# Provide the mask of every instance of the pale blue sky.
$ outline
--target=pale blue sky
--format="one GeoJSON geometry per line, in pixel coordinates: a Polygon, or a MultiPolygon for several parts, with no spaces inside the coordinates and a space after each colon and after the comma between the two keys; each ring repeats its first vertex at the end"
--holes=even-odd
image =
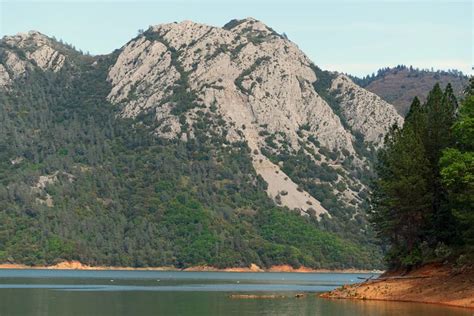
{"type": "Polygon", "coordinates": [[[360,75],[372,73],[381,67],[405,64],[423,68],[448,69],[456,68],[470,74],[473,61],[473,1],[422,0],[416,1],[401,0],[397,1],[337,0],[330,1],[290,0],[174,0],[110,1],[106,0],[86,1],[44,1],[0,0],[0,36],[9,35],[34,29],[73,44],[78,48],[96,54],[108,53],[120,47],[137,34],[137,29],[144,29],[151,25],[176,21],[191,20],[220,27],[233,18],[255,17],[280,32],[285,32],[319,67],[360,75]]]}

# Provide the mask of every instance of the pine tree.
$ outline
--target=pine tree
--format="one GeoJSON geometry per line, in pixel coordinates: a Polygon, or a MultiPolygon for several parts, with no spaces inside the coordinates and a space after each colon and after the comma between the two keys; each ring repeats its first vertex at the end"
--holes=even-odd
{"type": "Polygon", "coordinates": [[[426,233],[429,244],[434,246],[440,242],[447,244],[455,241],[457,234],[456,223],[449,206],[447,192],[441,181],[439,162],[443,150],[454,144],[454,139],[451,132],[451,128],[455,121],[455,117],[457,109],[457,102],[450,84],[448,84],[443,94],[439,84],[438,84],[436,84],[430,93],[425,105],[427,130],[424,139],[425,148],[431,169],[430,189],[433,195],[431,217],[429,221],[426,233]]]}
{"type": "Polygon", "coordinates": [[[470,85],[466,91],[466,97],[461,106],[459,120],[453,125],[453,133],[456,143],[454,147],[444,150],[440,161],[442,181],[448,192],[450,205],[454,214],[461,224],[462,236],[466,245],[472,247],[474,244],[474,79],[471,77],[470,85]]]}
{"type": "Polygon", "coordinates": [[[418,97],[416,95],[413,100],[409,110],[405,117],[405,120],[410,120],[412,116],[416,113],[419,113],[421,110],[421,103],[418,97]]]}
{"type": "Polygon", "coordinates": [[[411,267],[421,262],[421,256],[419,246],[422,240],[421,228],[425,224],[430,209],[432,197],[427,180],[430,172],[428,162],[420,136],[416,133],[414,127],[409,124],[402,129],[394,127],[388,136],[385,149],[379,154],[378,174],[379,178],[376,183],[372,202],[373,208],[372,220],[375,224],[378,235],[389,242],[391,246],[387,258],[391,267],[411,267]]]}
{"type": "Polygon", "coordinates": [[[473,76],[469,79],[469,83],[464,90],[464,95],[469,96],[470,96],[474,95],[474,76],[473,76]]]}
{"type": "Polygon", "coordinates": [[[425,104],[421,105],[419,99],[415,98],[406,117],[403,128],[394,127],[387,136],[384,148],[379,152],[377,172],[379,177],[375,184],[372,197],[372,221],[379,236],[388,241],[390,248],[387,258],[391,267],[404,267],[409,268],[423,262],[425,254],[421,249],[427,246],[433,249],[441,242],[449,245],[455,242],[457,237],[457,222],[451,211],[446,188],[442,183],[439,162],[443,150],[454,143],[451,127],[455,119],[457,108],[457,101],[449,84],[444,92],[437,83],[430,93],[425,104]]]}

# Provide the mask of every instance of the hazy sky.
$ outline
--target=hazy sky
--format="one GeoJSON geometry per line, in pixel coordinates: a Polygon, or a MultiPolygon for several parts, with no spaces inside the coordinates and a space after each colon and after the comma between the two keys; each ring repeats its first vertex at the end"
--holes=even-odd
{"type": "Polygon", "coordinates": [[[259,19],[279,32],[285,32],[319,67],[360,75],[369,74],[382,67],[404,64],[422,68],[457,69],[470,74],[473,61],[473,5],[471,0],[463,1],[422,0],[416,1],[363,1],[335,0],[331,1],[287,0],[175,0],[109,1],[105,0],[87,1],[44,1],[0,0],[0,36],[9,35],[34,29],[72,44],[78,48],[95,54],[108,53],[120,47],[137,34],[137,29],[144,29],[151,25],[176,21],[190,20],[220,27],[233,18],[244,18],[249,16],[259,19]]]}

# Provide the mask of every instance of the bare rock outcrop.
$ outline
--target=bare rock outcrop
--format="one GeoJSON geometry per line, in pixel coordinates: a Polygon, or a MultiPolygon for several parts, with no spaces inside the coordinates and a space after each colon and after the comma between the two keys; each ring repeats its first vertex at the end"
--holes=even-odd
{"type": "Polygon", "coordinates": [[[379,146],[383,141],[384,137],[390,127],[396,123],[400,127],[403,123],[403,118],[400,116],[392,105],[386,102],[376,95],[364,89],[357,85],[349,78],[345,75],[340,74],[332,83],[331,90],[337,96],[342,114],[348,124],[353,130],[362,134],[365,140],[373,143],[379,146]]]}
{"type": "Polygon", "coordinates": [[[9,85],[11,81],[10,76],[8,72],[5,67],[1,64],[0,65],[0,87],[9,85]]]}
{"type": "Polygon", "coordinates": [[[9,85],[13,80],[24,77],[27,72],[37,67],[43,70],[49,70],[57,73],[63,67],[66,60],[66,56],[55,48],[55,44],[53,40],[46,36],[36,31],[31,31],[27,33],[20,33],[16,35],[3,37],[0,41],[0,49],[3,53],[3,57],[0,61],[0,87],[9,85]],[[19,49],[23,52],[20,56],[18,53],[19,49]]]}
{"type": "MultiPolygon", "coordinates": [[[[358,193],[366,187],[356,176],[366,167],[366,158],[355,148],[356,134],[362,134],[365,141],[379,147],[389,127],[395,123],[401,125],[403,120],[391,105],[355,84],[347,76],[322,72],[312,62],[295,44],[258,20],[248,18],[231,21],[221,28],[187,21],[152,26],[124,45],[117,54],[112,55],[113,65],[108,69],[107,80],[112,84],[107,99],[118,107],[122,117],[136,119],[138,124],[150,124],[154,133],[161,137],[176,138],[186,141],[196,136],[195,124],[202,116],[215,125],[209,126],[208,136],[218,134],[226,138],[227,142],[244,142],[248,145],[255,172],[267,182],[267,193],[277,204],[300,211],[302,215],[320,216],[326,213],[330,218],[330,211],[317,199],[301,186],[302,177],[285,173],[285,161],[278,161],[281,157],[299,155],[313,164],[315,173],[326,177],[307,180],[325,190],[325,194],[351,205],[363,202],[358,193]],[[338,111],[333,104],[336,99],[338,111]]],[[[38,32],[34,31],[5,37],[1,40],[0,87],[7,87],[15,80],[26,76],[30,70],[38,69],[55,72],[60,71],[66,62],[72,61],[78,55],[67,53],[69,48],[38,32]]]]}
{"type": "Polygon", "coordinates": [[[247,19],[230,30],[194,23],[189,21],[161,25],[149,28],[148,34],[153,43],[145,36],[137,38],[124,47],[109,75],[109,79],[114,86],[108,98],[114,102],[126,101],[123,114],[127,116],[135,116],[141,109],[162,106],[162,102],[169,94],[166,88],[176,83],[183,75],[176,71],[176,64],[181,66],[188,78],[189,88],[201,98],[201,103],[208,108],[215,103],[223,115],[237,126],[248,125],[260,126],[264,124],[266,130],[272,133],[283,131],[288,137],[293,148],[299,148],[297,132],[301,125],[310,124],[314,132],[319,134],[327,147],[340,147],[352,151],[351,136],[344,128],[339,119],[323,99],[317,95],[311,85],[316,79],[315,75],[310,66],[311,62],[298,48],[295,44],[270,31],[264,24],[253,19],[247,19]],[[136,88],[137,96],[129,95],[132,87],[136,88]],[[146,93],[138,93],[146,88],[146,93]]]}
{"type": "MultiPolygon", "coordinates": [[[[300,187],[262,152],[261,148],[269,148],[269,137],[277,138],[279,143],[270,149],[276,153],[327,149],[320,152],[321,158],[313,160],[317,166],[324,162],[339,173],[338,179],[360,186],[342,167],[343,160],[350,157],[354,164],[363,165],[363,157],[358,157],[353,145],[354,139],[353,130],[362,133],[367,141],[379,144],[390,124],[402,121],[391,105],[342,77],[335,79],[332,86],[340,88],[340,100],[345,118],[349,123],[352,131],[345,128],[341,119],[322,96],[314,89],[314,83],[320,80],[315,72],[313,63],[296,45],[261,22],[251,18],[240,20],[233,20],[222,28],[186,21],[153,26],[125,45],[108,74],[108,79],[112,86],[108,99],[119,106],[123,117],[134,117],[146,113],[154,116],[157,123],[155,132],[162,137],[187,139],[193,135],[193,124],[198,112],[223,119],[227,141],[246,141],[251,150],[254,169],[268,184],[267,194],[277,202],[292,209],[299,209],[304,215],[311,208],[317,215],[329,212],[316,199],[300,187]],[[327,150],[340,153],[337,158],[327,156],[327,150]],[[317,145],[308,142],[308,138],[317,139],[317,145]],[[348,97],[351,90],[355,90],[355,97],[348,97]],[[183,130],[182,123],[186,123],[187,130],[183,130]]],[[[341,194],[341,199],[352,200],[357,199],[356,193],[349,188],[341,194]]]]}

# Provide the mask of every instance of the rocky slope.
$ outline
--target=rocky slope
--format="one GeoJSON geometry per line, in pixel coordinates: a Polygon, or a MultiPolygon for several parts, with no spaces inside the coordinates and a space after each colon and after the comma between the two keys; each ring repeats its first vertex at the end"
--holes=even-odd
{"type": "MultiPolygon", "coordinates": [[[[256,171],[268,184],[267,192],[277,203],[299,211],[304,215],[311,213],[331,215],[324,206],[289,175],[284,172],[284,162],[277,159],[281,155],[291,155],[299,151],[311,158],[316,166],[321,166],[338,175],[329,184],[340,200],[347,205],[361,203],[357,194],[366,186],[353,175],[353,170],[366,166],[366,157],[354,148],[354,141],[365,142],[364,146],[379,146],[388,127],[396,123],[400,125],[404,122],[391,105],[355,84],[347,76],[323,72],[294,44],[259,21],[249,18],[242,20],[233,20],[222,28],[187,21],[153,26],[123,46],[108,74],[111,89],[107,99],[119,106],[123,117],[135,118],[144,113],[155,117],[154,132],[158,137],[186,139],[193,136],[193,126],[198,116],[209,116],[214,123],[213,128],[230,142],[245,141],[251,150],[253,165],[256,171]],[[337,191],[334,187],[338,182],[344,189],[337,191]]],[[[38,66],[41,70],[57,72],[63,67],[67,58],[56,42],[37,32],[31,32],[3,38],[2,63],[0,67],[0,85],[7,86],[14,80],[26,75],[28,70],[38,66]]],[[[315,183],[324,181],[314,179],[315,183]]]]}
{"type": "Polygon", "coordinates": [[[9,48],[2,51],[2,57],[3,61],[0,67],[0,86],[6,86],[10,84],[12,80],[20,78],[27,74],[27,70],[31,70],[36,66],[44,70],[49,70],[56,72],[60,70],[64,64],[66,57],[54,48],[51,40],[43,34],[35,31],[25,33],[21,33],[14,36],[7,36],[2,39],[2,44],[9,48]]]}
{"type": "Polygon", "coordinates": [[[0,143],[0,203],[0,218],[9,219],[0,229],[0,236],[19,235],[3,242],[10,246],[0,252],[0,261],[13,256],[20,263],[53,264],[56,259],[79,260],[88,265],[173,265],[181,267],[204,264],[222,267],[255,263],[263,267],[277,264],[306,265],[312,267],[366,267],[380,260],[379,250],[374,245],[365,212],[373,156],[389,126],[404,123],[392,105],[354,83],[347,76],[321,70],[296,45],[261,22],[250,18],[232,21],[221,28],[188,21],[152,26],[109,55],[87,56],[62,43],[36,32],[4,37],[0,43],[0,132],[3,136],[0,143]],[[31,227],[34,232],[18,228],[31,227]]]}
{"type": "MultiPolygon", "coordinates": [[[[319,81],[315,71],[316,67],[298,47],[259,21],[250,18],[231,22],[222,28],[208,26],[187,21],[151,27],[145,32],[124,46],[109,74],[112,89],[108,97],[112,102],[121,106],[123,117],[135,117],[145,111],[152,112],[158,123],[155,133],[163,137],[192,137],[193,122],[198,113],[222,118],[224,130],[229,141],[245,140],[252,151],[254,167],[269,185],[268,194],[280,203],[292,209],[299,209],[304,213],[313,208],[317,214],[327,213],[326,209],[305,190],[297,190],[298,186],[281,169],[277,161],[271,161],[267,155],[262,154],[262,148],[275,154],[296,152],[302,148],[307,155],[317,152],[322,147],[341,154],[336,158],[319,153],[321,162],[314,158],[315,165],[325,161],[333,170],[340,170],[339,180],[353,186],[361,183],[349,175],[350,170],[342,168],[341,162],[352,156],[354,166],[362,166],[364,158],[357,154],[354,148],[354,132],[361,133],[366,141],[375,145],[380,144],[388,127],[395,123],[402,124],[402,120],[391,105],[353,83],[348,77],[334,76],[331,86],[326,88],[326,94],[335,94],[342,118],[315,89],[314,83],[319,81]],[[183,130],[180,120],[187,123],[189,129],[183,130]],[[317,140],[316,145],[308,141],[308,137],[317,140]],[[341,120],[347,122],[350,129],[346,128],[341,120]],[[183,100],[189,104],[180,105],[183,100]]],[[[357,192],[347,189],[339,196],[347,202],[356,198],[357,192]]]]}
{"type": "Polygon", "coordinates": [[[395,124],[402,126],[403,120],[395,111],[392,105],[389,104],[376,95],[362,88],[354,83],[346,75],[339,75],[332,83],[331,90],[335,95],[339,102],[339,107],[345,120],[350,127],[352,131],[362,134],[366,141],[378,146],[382,144],[387,130],[387,126],[395,124]]]}

